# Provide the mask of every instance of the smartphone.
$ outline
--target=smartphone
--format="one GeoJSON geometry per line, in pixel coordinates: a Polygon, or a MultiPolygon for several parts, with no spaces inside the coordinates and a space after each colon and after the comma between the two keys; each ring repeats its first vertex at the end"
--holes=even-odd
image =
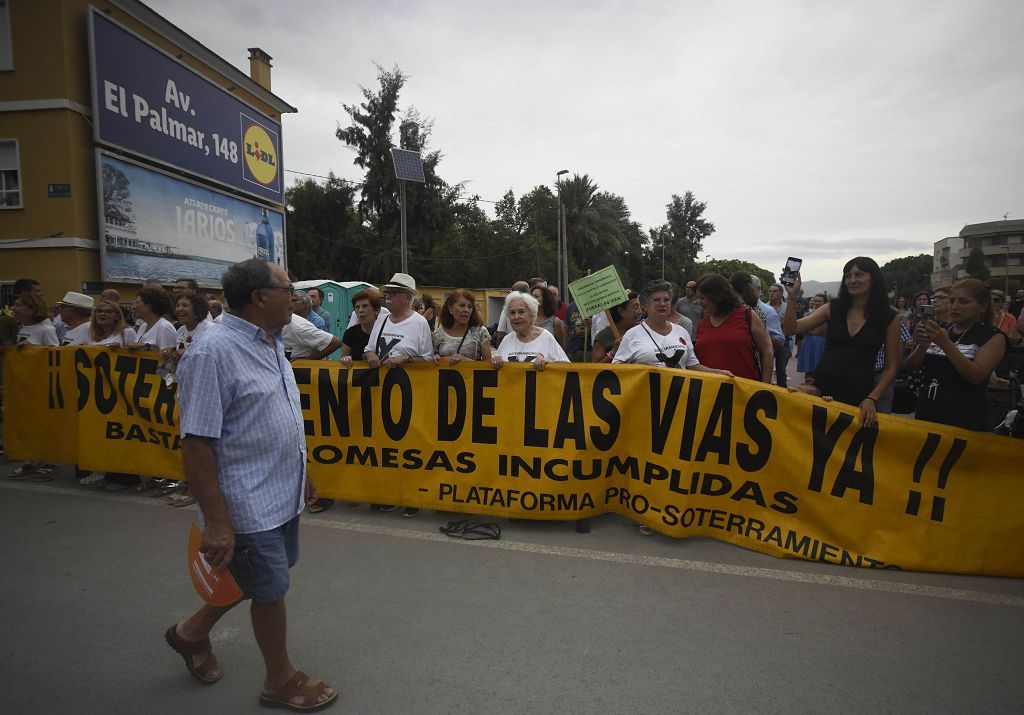
{"type": "Polygon", "coordinates": [[[930,320],[935,320],[935,308],[931,305],[927,304],[919,307],[919,311],[922,318],[930,320]]]}
{"type": "Polygon", "coordinates": [[[795,284],[796,278],[796,274],[799,272],[802,265],[802,259],[798,258],[790,257],[787,259],[785,267],[781,276],[781,281],[783,285],[791,286],[795,284]]]}

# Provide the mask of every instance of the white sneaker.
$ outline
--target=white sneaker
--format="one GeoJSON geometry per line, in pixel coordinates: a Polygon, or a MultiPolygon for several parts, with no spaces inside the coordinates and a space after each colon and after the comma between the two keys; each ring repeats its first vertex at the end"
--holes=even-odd
{"type": "Polygon", "coordinates": [[[84,477],[79,480],[80,485],[85,486],[92,486],[104,480],[106,476],[106,472],[91,472],[90,474],[84,477]]]}

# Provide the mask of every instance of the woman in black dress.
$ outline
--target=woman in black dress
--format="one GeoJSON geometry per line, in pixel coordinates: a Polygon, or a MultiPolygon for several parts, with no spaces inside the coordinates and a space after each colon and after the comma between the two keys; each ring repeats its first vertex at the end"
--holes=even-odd
{"type": "Polygon", "coordinates": [[[908,367],[915,369],[923,367],[924,379],[918,395],[916,418],[976,430],[989,431],[992,427],[992,417],[987,386],[990,376],[1005,354],[1009,344],[1006,336],[993,326],[994,315],[988,286],[978,279],[964,279],[953,286],[949,301],[949,314],[951,323],[947,326],[933,320],[922,319],[915,330],[916,345],[908,360],[908,367]]]}
{"type": "Polygon", "coordinates": [[[876,420],[877,402],[896,377],[902,353],[899,315],[890,306],[880,268],[872,258],[856,257],[845,265],[838,297],[798,321],[795,312],[795,299],[802,284],[798,274],[794,286],[786,286],[789,295],[782,330],[787,336],[806,333],[823,324],[827,324],[826,345],[815,371],[815,383],[822,394],[849,405],[859,406],[862,426],[871,426],[876,420]],[[874,368],[879,349],[884,346],[886,350],[885,366],[876,385],[874,368]]]}

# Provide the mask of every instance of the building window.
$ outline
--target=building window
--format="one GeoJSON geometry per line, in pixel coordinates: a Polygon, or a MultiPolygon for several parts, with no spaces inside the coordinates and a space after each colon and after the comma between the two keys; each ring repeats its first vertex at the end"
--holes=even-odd
{"type": "Polygon", "coordinates": [[[0,0],[0,71],[6,71],[13,70],[12,36],[9,9],[10,0],[0,0]]]}
{"type": "Polygon", "coordinates": [[[17,208],[22,208],[20,173],[18,150],[18,144],[16,140],[0,140],[0,209],[17,208]]]}

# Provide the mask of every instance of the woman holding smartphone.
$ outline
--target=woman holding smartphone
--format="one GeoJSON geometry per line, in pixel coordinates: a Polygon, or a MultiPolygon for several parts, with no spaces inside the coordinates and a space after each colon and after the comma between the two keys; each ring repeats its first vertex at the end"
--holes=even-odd
{"type": "Polygon", "coordinates": [[[911,369],[923,368],[924,380],[918,395],[916,418],[974,430],[987,431],[992,428],[992,417],[987,386],[989,378],[1006,353],[1007,337],[992,325],[994,318],[989,288],[983,281],[969,278],[954,284],[949,301],[950,324],[947,328],[934,320],[925,318],[920,321],[915,332],[915,348],[906,361],[911,369]]]}
{"type": "Polygon", "coordinates": [[[900,341],[900,320],[896,311],[891,308],[880,269],[873,259],[861,256],[848,261],[844,268],[838,297],[798,321],[795,312],[795,298],[802,284],[798,274],[793,286],[786,286],[789,296],[783,322],[783,331],[786,335],[805,334],[822,325],[827,325],[825,350],[815,370],[815,383],[822,395],[831,396],[837,401],[859,407],[862,426],[871,426],[876,422],[877,402],[895,379],[902,353],[900,341]],[[874,364],[879,350],[884,344],[886,351],[885,366],[876,385],[874,364]]]}

